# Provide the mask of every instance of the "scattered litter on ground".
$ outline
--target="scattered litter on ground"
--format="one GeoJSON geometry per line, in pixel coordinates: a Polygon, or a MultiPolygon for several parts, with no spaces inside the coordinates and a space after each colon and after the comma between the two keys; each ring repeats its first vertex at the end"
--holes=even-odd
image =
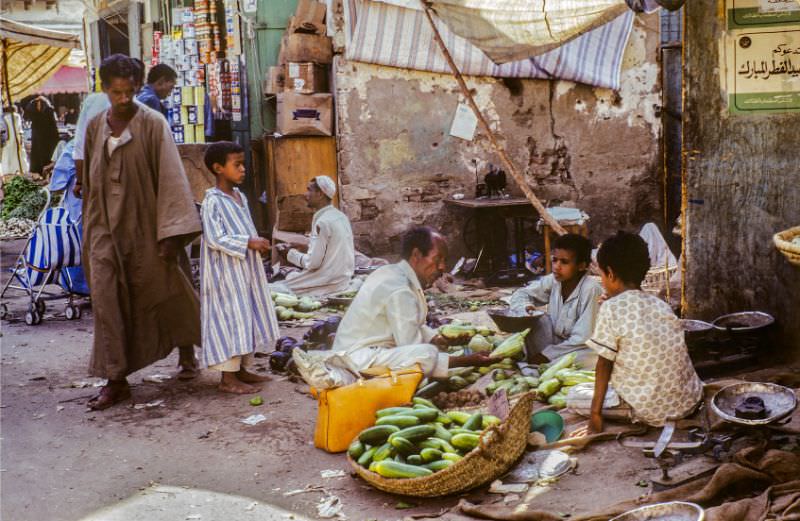
{"type": "Polygon", "coordinates": [[[395,506],[395,509],[402,510],[415,508],[418,505],[414,504],[405,502],[401,501],[402,502],[398,502],[395,506]]]}
{"type": "Polygon", "coordinates": [[[312,492],[325,492],[322,486],[308,485],[302,489],[297,489],[283,493],[283,497],[289,497],[305,493],[312,492]]]}
{"type": "Polygon", "coordinates": [[[256,415],[251,415],[239,421],[249,426],[254,426],[259,424],[267,420],[267,417],[263,414],[254,414],[256,415]]]}
{"type": "Polygon", "coordinates": [[[339,497],[333,495],[329,495],[321,499],[317,507],[318,516],[321,518],[326,519],[337,517],[340,519],[344,519],[347,517],[342,514],[343,505],[339,497]]]}
{"type": "Polygon", "coordinates": [[[65,407],[61,405],[57,405],[59,406],[56,406],[56,411],[59,412],[60,412],[65,409],[65,407]]]}
{"type": "Polygon", "coordinates": [[[163,383],[172,379],[172,376],[165,374],[153,374],[144,377],[143,382],[159,384],[163,383]]]}
{"type": "Polygon", "coordinates": [[[140,410],[149,408],[162,407],[165,402],[164,398],[149,402],[136,404],[132,407],[136,410],[140,410]]]}
{"type": "Polygon", "coordinates": [[[320,473],[322,478],[325,479],[344,477],[346,477],[345,471],[341,470],[322,470],[320,473]]]}
{"type": "Polygon", "coordinates": [[[246,508],[245,506],[245,511],[253,511],[258,504],[257,502],[251,502],[246,508]]]}
{"type": "Polygon", "coordinates": [[[185,520],[198,520],[202,518],[203,517],[199,514],[193,514],[186,516],[185,520]]]}
{"type": "Polygon", "coordinates": [[[577,460],[561,450],[542,450],[527,454],[507,477],[507,481],[514,483],[533,483],[537,481],[557,478],[572,469],[577,465],[577,460]]]}
{"type": "Polygon", "coordinates": [[[197,439],[208,439],[212,433],[214,431],[210,431],[210,430],[198,435],[197,439]]]}
{"type": "Polygon", "coordinates": [[[520,496],[516,494],[507,494],[503,499],[504,504],[509,504],[517,501],[520,500],[520,496]]]}
{"type": "Polygon", "coordinates": [[[513,483],[505,484],[500,480],[496,480],[492,482],[489,491],[490,493],[501,494],[520,494],[526,492],[528,488],[528,485],[524,483],[513,483]]]}
{"type": "Polygon", "coordinates": [[[45,414],[41,413],[37,414],[35,414],[32,419],[35,420],[39,420],[44,418],[45,416],[45,414]]]}
{"type": "Polygon", "coordinates": [[[254,397],[249,400],[249,404],[252,406],[258,406],[263,405],[264,401],[262,397],[259,395],[254,397]]]}
{"type": "Polygon", "coordinates": [[[29,378],[29,381],[46,381],[48,377],[44,376],[37,376],[29,378]]]}
{"type": "Polygon", "coordinates": [[[101,379],[99,380],[89,379],[91,380],[80,380],[72,382],[69,387],[74,388],[78,388],[101,387],[106,384],[106,380],[101,379]]]}

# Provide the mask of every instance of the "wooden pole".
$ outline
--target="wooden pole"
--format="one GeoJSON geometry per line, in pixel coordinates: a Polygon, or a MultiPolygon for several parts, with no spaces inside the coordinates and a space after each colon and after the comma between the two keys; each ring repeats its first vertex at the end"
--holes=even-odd
{"type": "Polygon", "coordinates": [[[545,223],[561,236],[567,232],[547,211],[542,203],[533,192],[525,179],[507,155],[504,149],[499,143],[495,135],[478,107],[449,51],[441,37],[430,12],[430,8],[425,1],[421,0],[425,14],[431,26],[435,39],[455,77],[461,90],[482,128],[488,137],[493,148],[500,158],[502,163],[509,171],[527,198],[541,216],[545,223]]]}

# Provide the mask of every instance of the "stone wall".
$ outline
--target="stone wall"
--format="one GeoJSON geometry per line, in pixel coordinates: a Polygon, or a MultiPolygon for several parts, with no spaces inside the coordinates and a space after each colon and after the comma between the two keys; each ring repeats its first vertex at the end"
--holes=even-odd
{"type": "Polygon", "coordinates": [[[684,146],[687,155],[685,163],[686,233],[685,243],[687,276],[686,291],[686,316],[711,319],[726,313],[751,310],[767,311],[777,318],[777,338],[775,353],[800,360],[800,270],[791,266],[773,246],[771,238],[775,232],[800,225],[800,113],[737,115],[729,115],[721,79],[724,75],[724,62],[720,61],[720,40],[726,28],[723,1],[717,2],[686,2],[684,146]]]}
{"type": "MultiPolygon", "coordinates": [[[[564,81],[469,78],[467,82],[512,159],[525,173],[535,192],[544,200],[571,202],[591,215],[590,232],[595,241],[621,228],[634,229],[661,216],[661,158],[659,148],[661,91],[658,58],[658,14],[637,17],[624,60],[621,89],[617,92],[564,81]]],[[[475,193],[475,159],[482,176],[489,163],[500,164],[480,130],[471,143],[448,135],[457,104],[463,100],[453,76],[349,62],[337,57],[335,72],[340,177],[343,209],[352,219],[358,248],[370,254],[384,255],[397,250],[396,238],[411,223],[424,223],[441,229],[451,238],[454,255],[464,251],[460,231],[467,214],[444,205],[443,199],[455,193],[475,193]]],[[[511,180],[512,192],[520,193],[511,180]]]]}

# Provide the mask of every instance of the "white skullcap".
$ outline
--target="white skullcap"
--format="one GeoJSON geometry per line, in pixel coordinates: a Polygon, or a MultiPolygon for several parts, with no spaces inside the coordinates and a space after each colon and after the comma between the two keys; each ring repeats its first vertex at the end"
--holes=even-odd
{"type": "Polygon", "coordinates": [[[328,198],[333,199],[336,192],[336,185],[334,181],[328,176],[323,175],[315,177],[315,182],[319,188],[328,198]]]}

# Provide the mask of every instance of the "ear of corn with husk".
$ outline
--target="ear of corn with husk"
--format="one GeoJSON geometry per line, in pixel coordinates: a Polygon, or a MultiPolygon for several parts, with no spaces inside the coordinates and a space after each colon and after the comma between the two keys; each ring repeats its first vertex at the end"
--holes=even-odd
{"type": "Polygon", "coordinates": [[[530,331],[530,328],[529,328],[521,332],[516,333],[510,336],[491,352],[491,356],[494,358],[514,358],[518,357],[524,353],[525,338],[530,331]]]}

